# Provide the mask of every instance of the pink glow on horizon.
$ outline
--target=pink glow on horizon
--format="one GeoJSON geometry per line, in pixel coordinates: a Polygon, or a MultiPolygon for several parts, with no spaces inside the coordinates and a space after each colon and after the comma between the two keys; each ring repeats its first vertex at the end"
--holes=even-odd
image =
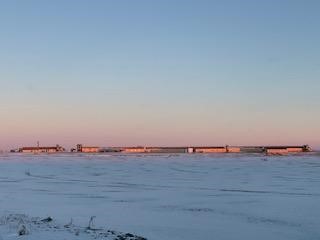
{"type": "Polygon", "coordinates": [[[38,140],[43,145],[52,145],[59,144],[69,149],[79,143],[102,146],[174,146],[197,145],[273,145],[288,144],[292,145],[309,144],[316,148],[320,148],[320,142],[315,133],[318,127],[318,122],[306,115],[296,116],[287,111],[285,116],[278,114],[276,118],[272,118],[266,113],[261,114],[242,111],[238,109],[230,111],[219,108],[213,112],[201,108],[191,112],[189,108],[184,108],[179,111],[172,109],[130,109],[123,111],[101,111],[97,108],[87,110],[63,108],[57,110],[55,107],[53,111],[49,111],[45,109],[16,111],[9,112],[2,117],[2,124],[0,128],[1,137],[0,142],[0,149],[7,150],[23,146],[35,146],[38,140]]]}
{"type": "Polygon", "coordinates": [[[306,134],[295,132],[290,133],[284,132],[284,136],[280,131],[275,134],[267,134],[263,132],[254,132],[251,134],[244,134],[232,132],[214,131],[208,131],[208,132],[197,130],[187,132],[177,129],[173,130],[152,132],[139,130],[125,132],[120,130],[117,132],[106,131],[96,132],[90,130],[80,132],[74,131],[54,132],[48,132],[44,133],[35,131],[31,134],[27,133],[19,133],[8,135],[5,141],[1,140],[0,144],[1,148],[7,150],[23,146],[35,146],[38,140],[42,146],[59,144],[67,148],[75,147],[76,143],[81,143],[89,145],[106,146],[172,146],[223,145],[227,144],[232,145],[294,145],[309,144],[312,146],[318,147],[316,139],[312,139],[306,134]]]}

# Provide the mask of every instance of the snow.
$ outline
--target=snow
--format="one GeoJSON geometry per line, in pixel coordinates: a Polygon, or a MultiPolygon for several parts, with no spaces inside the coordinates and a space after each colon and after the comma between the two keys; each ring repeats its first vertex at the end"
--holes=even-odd
{"type": "Polygon", "coordinates": [[[306,154],[276,157],[257,155],[218,154],[204,155],[183,154],[179,155],[81,155],[77,154],[53,155],[28,155],[10,154],[0,156],[0,216],[4,219],[14,216],[13,221],[0,221],[0,239],[77,239],[81,240],[97,238],[97,233],[86,233],[90,217],[95,216],[94,225],[103,232],[114,231],[118,234],[103,237],[99,234],[98,239],[116,239],[117,235],[128,233],[144,237],[150,240],[192,240],[196,239],[207,240],[254,239],[271,240],[320,239],[320,209],[319,205],[320,195],[320,156],[315,154],[306,154]],[[18,236],[17,231],[22,223],[26,224],[28,235],[18,236]],[[35,223],[49,216],[55,220],[51,223],[40,225],[35,223]],[[71,219],[74,227],[65,229],[65,226],[71,219]],[[79,236],[74,233],[81,230],[79,236]]]}
{"type": "Polygon", "coordinates": [[[40,239],[53,240],[59,239],[78,240],[96,239],[111,240],[146,240],[145,238],[128,233],[123,233],[115,231],[102,228],[95,228],[92,224],[93,217],[90,218],[90,222],[87,227],[83,227],[74,225],[72,220],[67,224],[61,225],[55,221],[50,217],[42,219],[38,218],[32,218],[22,214],[10,214],[1,218],[0,224],[0,228],[1,232],[6,234],[6,239],[17,239],[18,237],[22,238],[22,237],[26,240],[40,239]]]}

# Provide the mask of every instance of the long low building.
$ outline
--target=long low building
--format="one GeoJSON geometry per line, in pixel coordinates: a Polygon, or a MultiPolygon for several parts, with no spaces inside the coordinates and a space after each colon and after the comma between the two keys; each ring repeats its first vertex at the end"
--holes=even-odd
{"type": "Polygon", "coordinates": [[[295,153],[308,152],[311,150],[309,146],[308,145],[305,145],[301,146],[268,146],[263,148],[265,153],[271,155],[282,155],[290,153],[295,153]]]}
{"type": "Polygon", "coordinates": [[[64,148],[58,145],[50,147],[39,147],[41,146],[33,147],[23,147],[19,149],[19,152],[24,153],[53,153],[64,152],[65,150],[64,148]]]}

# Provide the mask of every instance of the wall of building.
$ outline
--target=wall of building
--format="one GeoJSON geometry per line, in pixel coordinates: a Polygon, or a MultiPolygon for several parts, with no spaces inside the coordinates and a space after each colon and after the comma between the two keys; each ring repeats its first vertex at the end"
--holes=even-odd
{"type": "Polygon", "coordinates": [[[287,151],[290,152],[302,152],[305,150],[302,148],[287,148],[287,151]]]}
{"type": "Polygon", "coordinates": [[[225,153],[227,152],[226,148],[195,148],[194,151],[196,153],[225,153]]]}
{"type": "Polygon", "coordinates": [[[81,150],[81,152],[86,153],[95,153],[99,152],[99,148],[97,147],[82,147],[81,150]]]}
{"type": "Polygon", "coordinates": [[[144,148],[127,148],[123,149],[123,152],[128,153],[145,153],[146,151],[146,149],[144,148]]]}
{"type": "Polygon", "coordinates": [[[36,153],[36,151],[34,150],[23,150],[25,149],[21,150],[20,152],[25,153],[36,153]]]}
{"type": "Polygon", "coordinates": [[[272,155],[281,155],[289,153],[287,152],[289,151],[285,148],[286,149],[266,149],[266,153],[272,155]]]}
{"type": "Polygon", "coordinates": [[[149,147],[148,152],[153,153],[185,153],[187,152],[187,148],[150,148],[149,147]]]}
{"type": "Polygon", "coordinates": [[[241,152],[241,151],[240,147],[228,147],[228,152],[231,153],[237,153],[241,152]]]}
{"type": "Polygon", "coordinates": [[[59,151],[57,149],[53,149],[49,148],[47,149],[22,149],[21,152],[24,153],[55,153],[59,151]]]}
{"type": "Polygon", "coordinates": [[[187,149],[188,154],[189,153],[194,153],[194,148],[190,147],[187,149]]]}

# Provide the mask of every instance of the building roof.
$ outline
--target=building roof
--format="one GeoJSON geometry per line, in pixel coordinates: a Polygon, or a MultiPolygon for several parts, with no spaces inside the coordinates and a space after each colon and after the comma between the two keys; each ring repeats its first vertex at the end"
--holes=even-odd
{"type": "Polygon", "coordinates": [[[216,146],[214,147],[206,146],[204,147],[194,147],[192,148],[201,149],[224,149],[227,147],[223,146],[216,146]]]}
{"type": "Polygon", "coordinates": [[[263,148],[268,149],[280,149],[295,148],[304,148],[304,146],[267,146],[263,148]]]}

